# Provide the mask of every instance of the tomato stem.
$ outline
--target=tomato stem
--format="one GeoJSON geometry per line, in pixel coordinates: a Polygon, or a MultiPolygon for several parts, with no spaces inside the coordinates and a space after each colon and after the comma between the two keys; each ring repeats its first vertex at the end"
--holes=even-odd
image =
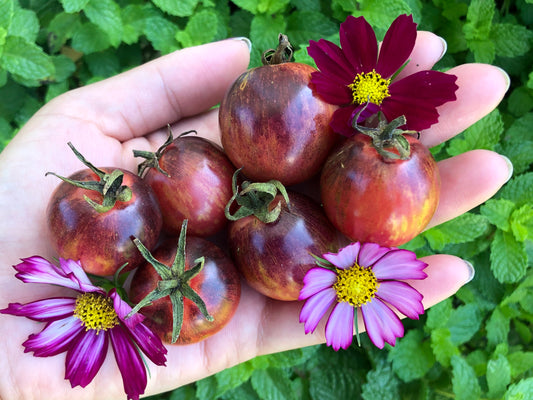
{"type": "Polygon", "coordinates": [[[289,41],[288,36],[281,33],[278,36],[278,45],[276,49],[269,49],[265,51],[262,55],[262,61],[263,65],[273,65],[285,63],[291,61],[293,54],[293,50],[292,46],[289,41]]]}

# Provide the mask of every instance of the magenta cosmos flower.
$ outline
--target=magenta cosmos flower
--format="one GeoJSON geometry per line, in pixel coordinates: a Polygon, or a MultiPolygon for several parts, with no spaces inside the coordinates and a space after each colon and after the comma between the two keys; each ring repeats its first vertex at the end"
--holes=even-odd
{"type": "Polygon", "coordinates": [[[31,334],[23,344],[26,352],[32,352],[37,357],[49,357],[66,351],[66,366],[65,379],[69,380],[72,387],[78,386],[85,387],[91,382],[104,362],[110,342],[123,380],[124,389],[129,399],[139,399],[139,395],[143,394],[147,383],[147,374],[140,350],[156,365],[165,365],[167,351],[160,339],[142,323],[143,318],[139,313],[125,320],[131,308],[117,293],[116,289],[111,289],[108,294],[101,288],[93,285],[77,261],[59,259],[59,267],[38,256],[33,256],[14,266],[17,271],[16,277],[26,283],[40,283],[56,285],[72,289],[77,292],[76,297],[57,297],[40,300],[25,304],[12,303],[0,313],[26,317],[47,324],[39,334],[31,334]]]}
{"type": "Polygon", "coordinates": [[[396,338],[404,336],[404,328],[397,314],[392,310],[391,306],[411,319],[416,319],[423,313],[422,296],[419,292],[403,280],[418,280],[428,277],[424,271],[427,264],[416,259],[416,255],[411,251],[393,248],[382,247],[376,244],[356,242],[343,248],[337,253],[327,253],[322,256],[334,268],[317,267],[310,269],[304,278],[304,285],[298,298],[306,301],[301,310],[300,319],[304,324],[306,334],[314,331],[326,312],[334,305],[326,324],[325,333],[327,345],[332,346],[336,352],[340,348],[347,349],[353,341],[355,316],[360,308],[368,336],[377,347],[383,348],[385,342],[394,346],[396,338]]]}
{"type": "Polygon", "coordinates": [[[392,24],[386,34],[379,50],[375,34],[368,22],[362,17],[356,18],[350,15],[340,26],[340,48],[332,42],[322,39],[317,42],[311,40],[308,49],[309,55],[313,58],[319,70],[311,74],[311,81],[320,96],[327,102],[340,106],[333,116],[330,124],[333,130],[346,136],[352,136],[355,132],[352,126],[353,119],[365,104],[369,102],[368,106],[359,117],[358,123],[380,111],[389,122],[398,117],[405,116],[407,129],[419,131],[429,127],[438,121],[437,107],[445,103],[456,99],[455,92],[458,87],[455,83],[457,78],[453,75],[431,70],[420,71],[400,79],[395,79],[396,74],[406,63],[414,47],[417,34],[416,26],[411,16],[401,15],[392,24]]]}

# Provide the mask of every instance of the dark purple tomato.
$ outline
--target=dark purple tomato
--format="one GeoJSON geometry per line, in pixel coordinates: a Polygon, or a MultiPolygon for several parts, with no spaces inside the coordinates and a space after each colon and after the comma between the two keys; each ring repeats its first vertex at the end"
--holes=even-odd
{"type": "MultiPolygon", "coordinates": [[[[185,250],[186,254],[185,271],[192,268],[199,257],[205,257],[205,263],[200,272],[189,281],[190,286],[202,299],[205,303],[209,313],[213,318],[212,322],[207,320],[193,301],[185,297],[183,300],[184,308],[181,331],[175,344],[189,344],[201,341],[220,331],[232,318],[239,303],[241,292],[240,276],[231,259],[217,246],[203,238],[191,236],[187,236],[185,250]]],[[[171,299],[167,296],[155,301],[151,305],[141,308],[139,312],[147,317],[144,323],[166,343],[172,343],[173,318],[171,299]]],[[[147,262],[137,269],[132,279],[129,298],[134,303],[138,303],[147,295],[154,290],[161,279],[152,265],[147,262]]],[[[162,263],[168,266],[172,265],[177,251],[177,239],[167,239],[152,252],[153,256],[162,263]]]]}
{"type": "Polygon", "coordinates": [[[385,246],[398,246],[412,239],[426,227],[433,215],[439,202],[440,186],[440,177],[438,167],[430,151],[411,135],[404,136],[410,144],[411,154],[408,159],[387,159],[381,156],[373,145],[371,138],[363,134],[357,134],[345,141],[343,145],[331,154],[323,168],[320,181],[321,197],[325,212],[334,226],[352,241],[373,242],[385,246]]]}
{"type": "MultiPolygon", "coordinates": [[[[136,268],[144,259],[130,238],[138,237],[148,248],[153,248],[158,240],[162,225],[162,218],[157,199],[149,185],[136,175],[126,170],[120,170],[124,173],[122,183],[131,189],[132,197],[127,201],[117,201],[109,211],[99,212],[84,198],[87,197],[100,205],[104,197],[96,191],[80,188],[66,182],[61,182],[52,195],[48,205],[46,214],[50,240],[53,247],[60,257],[80,261],[86,272],[101,276],[112,276],[123,264],[128,263],[126,270],[136,268]]],[[[80,181],[99,181],[98,176],[88,168],[72,174],[68,179],[80,181]]],[[[110,173],[117,168],[101,168],[103,172],[110,173]]]]}
{"type": "Polygon", "coordinates": [[[321,100],[310,86],[310,75],[316,69],[308,65],[294,62],[287,62],[282,64],[266,65],[251,69],[240,75],[227,92],[220,105],[219,118],[222,145],[229,158],[237,168],[243,168],[242,173],[252,181],[267,181],[275,178],[285,185],[290,185],[302,182],[317,174],[336,140],[336,136],[329,125],[333,113],[337,107],[321,100]]]}
{"type": "Polygon", "coordinates": [[[158,199],[163,217],[163,229],[173,234],[179,233],[184,219],[188,219],[188,234],[202,236],[211,236],[225,227],[227,223],[224,213],[224,209],[232,195],[231,181],[235,169],[220,147],[206,139],[194,136],[182,136],[173,140],[172,144],[165,148],[159,160],[159,166],[168,176],[154,168],[149,168],[144,178],[152,188],[158,199]]]}
{"type": "Polygon", "coordinates": [[[289,191],[290,210],[282,195],[277,195],[270,204],[270,208],[274,207],[281,201],[282,206],[280,215],[275,222],[265,224],[254,216],[250,216],[229,223],[229,246],[235,263],[250,286],[259,292],[271,298],[285,301],[296,300],[303,285],[303,278],[309,269],[316,266],[315,259],[311,254],[321,256],[325,253],[338,251],[340,244],[338,233],[326,217],[318,204],[303,194],[289,191]]]}

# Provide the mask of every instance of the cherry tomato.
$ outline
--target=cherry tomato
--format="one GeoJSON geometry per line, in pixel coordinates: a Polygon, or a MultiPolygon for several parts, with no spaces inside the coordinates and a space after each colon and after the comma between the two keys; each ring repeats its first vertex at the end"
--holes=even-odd
{"type": "MultiPolygon", "coordinates": [[[[104,167],[100,171],[110,174],[113,170],[123,172],[122,184],[131,190],[131,198],[126,201],[117,201],[108,211],[97,211],[90,201],[96,205],[103,204],[103,195],[97,191],[77,187],[65,181],[61,182],[52,195],[47,208],[46,214],[50,240],[53,247],[61,258],[79,260],[86,272],[101,276],[112,275],[127,262],[127,269],[134,268],[144,260],[132,241],[131,237],[138,237],[149,248],[153,248],[158,240],[162,225],[162,218],[157,199],[148,184],[135,174],[125,170],[104,167]]],[[[68,179],[81,182],[100,181],[100,177],[90,169],[84,169],[73,174],[68,179]]]]}
{"type": "MultiPolygon", "coordinates": [[[[183,323],[176,344],[189,344],[201,341],[220,331],[232,318],[240,301],[241,288],[239,275],[231,259],[220,248],[209,241],[199,237],[187,236],[185,248],[185,271],[189,270],[195,265],[195,261],[201,257],[205,258],[204,267],[189,282],[190,287],[200,296],[214,321],[207,320],[197,305],[187,297],[183,297],[183,323]]],[[[147,317],[144,323],[166,343],[172,343],[173,321],[173,312],[171,300],[167,296],[154,301],[151,305],[141,308],[139,312],[147,317]]],[[[151,264],[145,262],[136,270],[131,282],[130,295],[130,300],[135,303],[139,303],[142,299],[155,289],[161,280],[160,276],[151,264]]],[[[177,252],[176,239],[170,237],[153,251],[153,257],[163,264],[171,266],[177,252]]]]}
{"type": "Polygon", "coordinates": [[[353,241],[374,242],[384,246],[398,246],[412,239],[426,227],[434,213],[438,204],[440,191],[440,178],[437,165],[430,151],[413,136],[409,135],[405,136],[410,145],[411,156],[407,159],[389,159],[380,155],[372,143],[372,139],[364,134],[358,133],[344,142],[338,149],[331,154],[325,163],[320,178],[321,197],[326,214],[335,227],[353,241]]]}
{"type": "Polygon", "coordinates": [[[282,300],[297,300],[300,291],[303,286],[303,278],[309,269],[316,266],[315,259],[312,255],[320,256],[327,252],[339,251],[340,243],[338,233],[327,219],[319,205],[305,195],[288,190],[290,209],[282,195],[278,194],[270,204],[268,208],[273,209],[280,202],[281,211],[277,220],[269,223],[262,222],[254,216],[249,216],[229,223],[229,246],[235,263],[250,286],[259,292],[271,298],[282,300]]]}

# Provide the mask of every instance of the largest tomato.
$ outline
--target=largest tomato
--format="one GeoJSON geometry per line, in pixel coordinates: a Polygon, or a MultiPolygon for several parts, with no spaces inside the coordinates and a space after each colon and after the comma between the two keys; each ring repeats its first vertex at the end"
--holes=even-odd
{"type": "Polygon", "coordinates": [[[352,241],[374,242],[384,246],[398,246],[410,240],[424,229],[433,215],[438,204],[440,189],[440,179],[437,165],[430,151],[411,135],[404,136],[410,145],[410,156],[405,159],[384,157],[374,146],[371,138],[364,134],[358,133],[344,142],[326,161],[320,178],[321,196],[325,212],[333,224],[352,241]]]}
{"type": "Polygon", "coordinates": [[[333,113],[337,107],[321,100],[310,85],[310,75],[316,69],[308,65],[294,62],[284,62],[279,64],[273,63],[250,69],[237,78],[227,92],[221,103],[219,111],[219,121],[222,145],[229,158],[237,168],[243,168],[243,174],[253,181],[279,180],[285,185],[292,185],[306,180],[319,172],[321,166],[335,142],[336,138],[329,125],[333,113]]]}

